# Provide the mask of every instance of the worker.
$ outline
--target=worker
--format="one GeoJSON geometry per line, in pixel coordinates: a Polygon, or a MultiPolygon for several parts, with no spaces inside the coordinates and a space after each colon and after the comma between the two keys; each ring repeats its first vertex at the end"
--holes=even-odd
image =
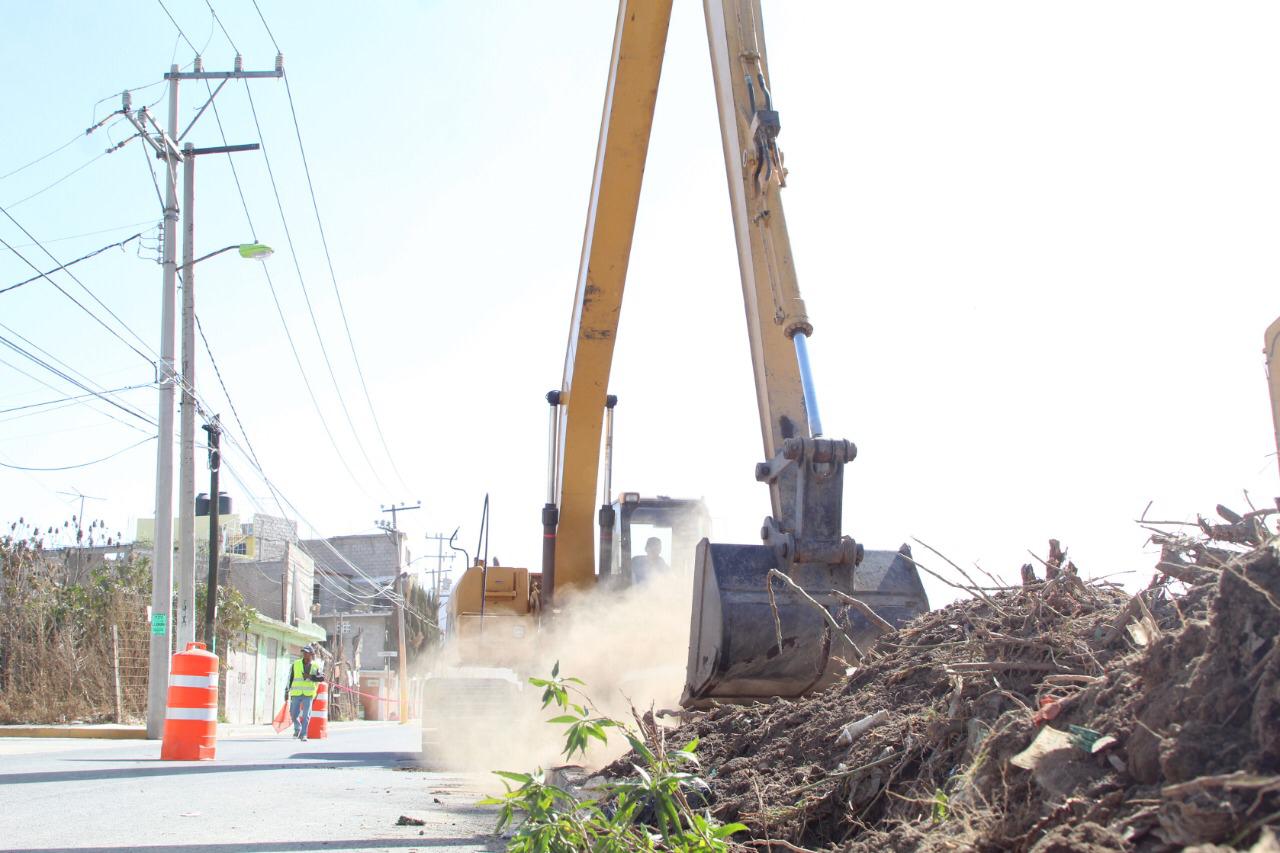
{"type": "Polygon", "coordinates": [[[670,572],[670,567],[661,555],[662,545],[661,540],[657,537],[649,537],[646,542],[644,555],[633,558],[631,562],[632,581],[635,585],[645,583],[670,572]]]}
{"type": "Polygon", "coordinates": [[[302,647],[300,659],[294,660],[289,672],[285,693],[295,737],[306,742],[313,701],[317,692],[317,685],[324,680],[322,663],[316,659],[316,647],[310,644],[302,647]]]}

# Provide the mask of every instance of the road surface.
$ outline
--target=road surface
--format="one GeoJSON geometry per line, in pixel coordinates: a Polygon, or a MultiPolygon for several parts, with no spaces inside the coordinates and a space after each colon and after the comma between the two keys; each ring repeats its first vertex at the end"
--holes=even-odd
{"type": "Polygon", "coordinates": [[[500,851],[503,845],[489,834],[495,821],[492,809],[474,805],[483,794],[502,787],[494,778],[418,771],[417,727],[349,722],[331,726],[329,739],[301,743],[266,727],[240,730],[219,740],[216,760],[204,762],[159,761],[159,742],[0,738],[0,850],[30,853],[72,849],[122,853],[274,853],[278,851],[500,851]],[[396,826],[401,815],[424,820],[424,826],[396,826]]]}

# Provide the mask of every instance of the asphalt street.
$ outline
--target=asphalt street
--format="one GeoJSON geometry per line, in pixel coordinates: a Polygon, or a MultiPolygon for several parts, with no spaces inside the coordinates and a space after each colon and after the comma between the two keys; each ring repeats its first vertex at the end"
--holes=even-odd
{"type": "Polygon", "coordinates": [[[474,805],[483,794],[502,787],[491,777],[420,771],[417,726],[351,722],[332,726],[329,738],[302,743],[265,727],[241,730],[219,740],[216,760],[201,762],[160,761],[158,741],[76,741],[42,738],[0,738],[0,850],[28,853],[68,850],[159,853],[273,853],[277,851],[500,851],[503,845],[490,834],[494,821],[493,809],[474,805]],[[423,826],[396,826],[401,815],[426,821],[423,826]]]}

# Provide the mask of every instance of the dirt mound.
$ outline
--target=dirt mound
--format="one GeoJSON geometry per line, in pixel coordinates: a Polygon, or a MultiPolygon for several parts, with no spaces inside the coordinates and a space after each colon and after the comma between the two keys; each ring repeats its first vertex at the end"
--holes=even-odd
{"type": "MultiPolygon", "coordinates": [[[[1186,539],[1168,537],[1156,582],[1136,597],[1109,583],[1084,583],[1071,568],[1052,562],[1048,581],[1024,568],[1024,585],[933,611],[881,640],[843,683],[804,700],[718,708],[687,721],[670,739],[682,743],[696,736],[718,818],[747,823],[754,838],[802,846],[856,850],[1116,851],[1177,849],[1195,844],[1252,845],[1267,825],[1280,822],[1280,569],[1275,542],[1235,555],[1186,539]]],[[[1275,842],[1267,831],[1258,848],[1275,842]]]]}

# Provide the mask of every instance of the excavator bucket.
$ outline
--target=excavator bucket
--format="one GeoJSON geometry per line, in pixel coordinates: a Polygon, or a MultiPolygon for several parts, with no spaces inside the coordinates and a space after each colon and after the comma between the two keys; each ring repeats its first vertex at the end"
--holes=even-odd
{"type": "MultiPolygon", "coordinates": [[[[772,602],[769,591],[769,570],[780,569],[774,549],[765,546],[715,545],[704,539],[697,546],[687,680],[682,705],[692,707],[719,702],[742,702],[775,697],[793,698],[835,680],[841,670],[831,664],[832,656],[849,657],[853,650],[842,649],[844,641],[835,639],[819,609],[784,582],[774,579],[772,602]]],[[[785,568],[787,575],[810,596],[836,617],[853,641],[865,650],[878,634],[862,615],[832,594],[835,589],[858,598],[895,627],[928,610],[927,598],[906,544],[898,551],[868,551],[859,565],[802,563],[785,568]]]]}

